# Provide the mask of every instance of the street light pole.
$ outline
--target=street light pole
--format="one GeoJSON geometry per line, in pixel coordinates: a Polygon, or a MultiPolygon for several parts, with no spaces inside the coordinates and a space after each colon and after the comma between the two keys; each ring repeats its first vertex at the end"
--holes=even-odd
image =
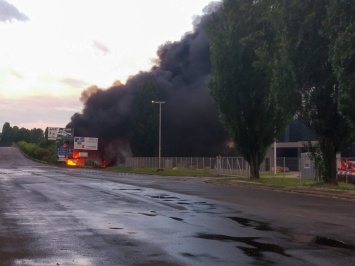
{"type": "Polygon", "coordinates": [[[159,169],[161,169],[161,112],[162,108],[161,110],[161,105],[165,103],[165,101],[152,101],[153,104],[159,104],[159,152],[158,150],[159,154],[159,169]]]}

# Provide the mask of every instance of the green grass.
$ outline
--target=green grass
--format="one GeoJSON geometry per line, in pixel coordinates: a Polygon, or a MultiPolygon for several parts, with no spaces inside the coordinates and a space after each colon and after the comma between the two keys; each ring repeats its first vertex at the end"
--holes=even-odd
{"type": "Polygon", "coordinates": [[[212,173],[210,169],[170,169],[158,170],[154,168],[140,168],[120,166],[115,166],[107,168],[109,171],[140,174],[147,175],[172,176],[199,177],[211,177],[212,182],[216,182],[225,184],[237,182],[248,182],[261,184],[273,186],[288,187],[299,187],[301,186],[318,188],[328,188],[344,190],[355,190],[355,185],[351,184],[347,184],[343,182],[339,182],[337,186],[323,183],[312,179],[308,179],[300,178],[291,173],[278,173],[275,175],[271,172],[260,172],[260,179],[252,179],[244,177],[226,176],[212,176],[212,173]]]}
{"type": "Polygon", "coordinates": [[[189,176],[196,177],[211,176],[211,170],[207,169],[204,170],[200,169],[195,169],[191,170],[187,169],[169,169],[159,170],[155,168],[140,168],[121,166],[114,166],[112,167],[106,168],[111,171],[129,173],[145,174],[150,175],[171,176],[189,176]]]}
{"type": "Polygon", "coordinates": [[[263,184],[279,186],[286,186],[288,187],[293,186],[297,186],[312,185],[317,181],[307,179],[295,178],[274,177],[273,177],[262,177],[259,179],[254,179],[250,180],[253,182],[257,182],[263,184]]]}

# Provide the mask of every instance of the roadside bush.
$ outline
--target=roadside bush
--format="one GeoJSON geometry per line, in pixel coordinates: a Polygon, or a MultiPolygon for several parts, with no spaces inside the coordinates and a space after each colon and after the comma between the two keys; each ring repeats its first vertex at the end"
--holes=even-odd
{"type": "Polygon", "coordinates": [[[50,163],[53,163],[57,161],[57,157],[55,145],[49,146],[47,148],[43,148],[33,143],[28,143],[24,141],[18,141],[17,145],[22,151],[24,153],[29,157],[35,159],[43,161],[50,163]]]}

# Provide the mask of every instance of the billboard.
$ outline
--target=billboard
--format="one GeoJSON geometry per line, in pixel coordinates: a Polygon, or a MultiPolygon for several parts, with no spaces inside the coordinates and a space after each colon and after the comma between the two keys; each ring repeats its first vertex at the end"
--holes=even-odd
{"type": "Polygon", "coordinates": [[[83,150],[98,150],[98,138],[84,137],[74,137],[74,149],[83,150]]]}
{"type": "Polygon", "coordinates": [[[66,128],[52,127],[48,127],[48,140],[73,140],[74,133],[74,129],[72,128],[66,128]]]}

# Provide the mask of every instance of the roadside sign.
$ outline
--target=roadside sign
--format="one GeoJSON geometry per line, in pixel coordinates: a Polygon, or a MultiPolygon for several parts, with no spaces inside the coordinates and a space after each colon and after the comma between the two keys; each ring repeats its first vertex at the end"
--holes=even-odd
{"type": "Polygon", "coordinates": [[[48,140],[73,140],[74,133],[74,129],[72,128],[66,128],[52,127],[48,127],[48,140]]]}
{"type": "Polygon", "coordinates": [[[65,148],[58,148],[58,155],[64,155],[65,157],[67,150],[66,148],[65,148]]]}
{"type": "Polygon", "coordinates": [[[77,150],[98,150],[98,138],[84,137],[74,137],[74,149],[77,150]]]}
{"type": "Polygon", "coordinates": [[[79,152],[79,157],[81,158],[88,157],[88,152],[79,152]]]}

